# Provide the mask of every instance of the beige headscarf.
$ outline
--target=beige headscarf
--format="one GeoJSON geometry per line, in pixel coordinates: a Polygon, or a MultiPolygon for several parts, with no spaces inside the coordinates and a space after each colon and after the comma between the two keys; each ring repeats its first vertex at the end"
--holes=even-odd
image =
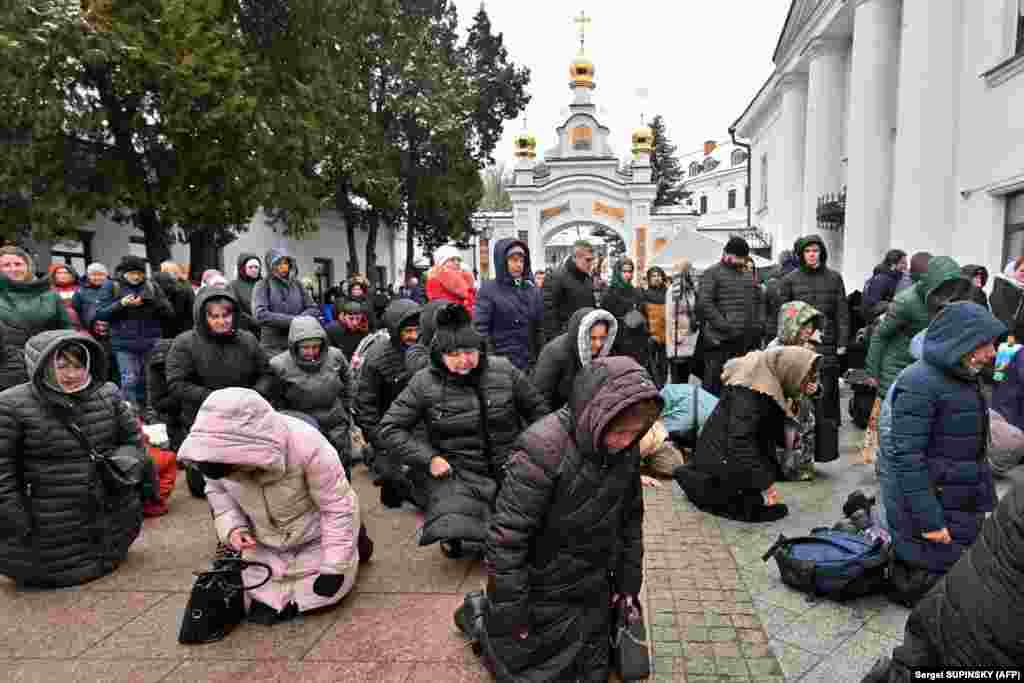
{"type": "Polygon", "coordinates": [[[762,351],[754,351],[726,363],[722,375],[724,386],[743,386],[771,397],[786,413],[789,409],[789,401],[799,396],[802,384],[821,356],[813,351],[800,347],[781,347],[762,351]]]}

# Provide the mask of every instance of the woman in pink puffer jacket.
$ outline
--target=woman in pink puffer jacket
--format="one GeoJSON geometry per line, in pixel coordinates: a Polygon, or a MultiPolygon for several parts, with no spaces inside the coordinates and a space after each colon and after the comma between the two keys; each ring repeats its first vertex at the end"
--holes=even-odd
{"type": "MultiPolygon", "coordinates": [[[[245,595],[251,621],[267,624],[339,602],[354,586],[361,557],[366,560],[373,548],[361,524],[358,497],[347,479],[338,454],[317,429],[298,418],[279,413],[255,390],[229,387],[212,393],[203,404],[178,456],[196,464],[207,478],[206,492],[213,514],[218,540],[242,552],[244,559],[268,564],[273,569],[273,580],[245,595]]],[[[245,584],[254,586],[266,577],[264,569],[254,568],[245,571],[245,584]]]]}

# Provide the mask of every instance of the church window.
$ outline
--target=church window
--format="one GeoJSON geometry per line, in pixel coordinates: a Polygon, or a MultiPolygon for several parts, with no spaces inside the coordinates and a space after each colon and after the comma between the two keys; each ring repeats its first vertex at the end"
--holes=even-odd
{"type": "Polygon", "coordinates": [[[760,202],[761,208],[766,208],[768,204],[768,159],[767,154],[762,154],[760,162],[760,202]]]}
{"type": "Polygon", "coordinates": [[[699,213],[702,215],[706,214],[708,211],[708,200],[707,196],[701,196],[699,201],[700,205],[699,213]]]}
{"type": "Polygon", "coordinates": [[[1004,250],[1004,262],[1024,256],[1024,190],[1011,195],[1007,196],[1006,210],[1004,250]]]}
{"type": "Polygon", "coordinates": [[[713,170],[720,164],[717,160],[712,157],[706,157],[702,165],[704,171],[708,172],[713,170]]]}
{"type": "Polygon", "coordinates": [[[747,160],[747,153],[742,149],[735,149],[731,154],[731,164],[734,166],[739,165],[743,163],[747,160]]]}
{"type": "Polygon", "coordinates": [[[692,177],[699,175],[701,172],[701,165],[696,161],[690,163],[689,170],[689,175],[692,177]]]}
{"type": "Polygon", "coordinates": [[[736,208],[737,193],[736,189],[729,189],[727,197],[727,208],[732,209],[736,208]]]}
{"type": "Polygon", "coordinates": [[[744,206],[750,206],[750,189],[749,185],[744,187],[744,206]]]}

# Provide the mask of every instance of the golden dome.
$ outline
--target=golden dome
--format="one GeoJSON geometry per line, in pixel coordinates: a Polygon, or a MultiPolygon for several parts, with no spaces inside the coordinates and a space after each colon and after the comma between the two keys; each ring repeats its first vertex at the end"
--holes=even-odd
{"type": "Polygon", "coordinates": [[[583,56],[579,56],[570,64],[570,73],[571,85],[580,87],[595,88],[594,82],[595,70],[594,64],[590,60],[583,56]]]}
{"type": "Polygon", "coordinates": [[[633,132],[632,137],[633,153],[652,152],[654,145],[654,132],[649,126],[642,126],[633,132]]]}
{"type": "Polygon", "coordinates": [[[519,159],[532,159],[536,157],[536,149],[537,143],[535,137],[528,133],[524,132],[516,136],[513,141],[515,151],[514,156],[519,159]]]}

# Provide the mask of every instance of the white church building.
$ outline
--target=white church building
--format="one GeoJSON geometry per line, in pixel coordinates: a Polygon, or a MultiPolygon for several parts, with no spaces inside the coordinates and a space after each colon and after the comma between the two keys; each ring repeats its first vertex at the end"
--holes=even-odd
{"type": "Polygon", "coordinates": [[[962,264],[976,263],[1000,270],[1007,260],[1024,254],[1024,0],[793,0],[774,54],[775,71],[732,126],[737,138],[751,141],[753,224],[774,235],[775,251],[789,247],[798,235],[821,233],[831,250],[831,264],[843,273],[848,289],[859,288],[889,247],[951,255],[962,264]]]}

